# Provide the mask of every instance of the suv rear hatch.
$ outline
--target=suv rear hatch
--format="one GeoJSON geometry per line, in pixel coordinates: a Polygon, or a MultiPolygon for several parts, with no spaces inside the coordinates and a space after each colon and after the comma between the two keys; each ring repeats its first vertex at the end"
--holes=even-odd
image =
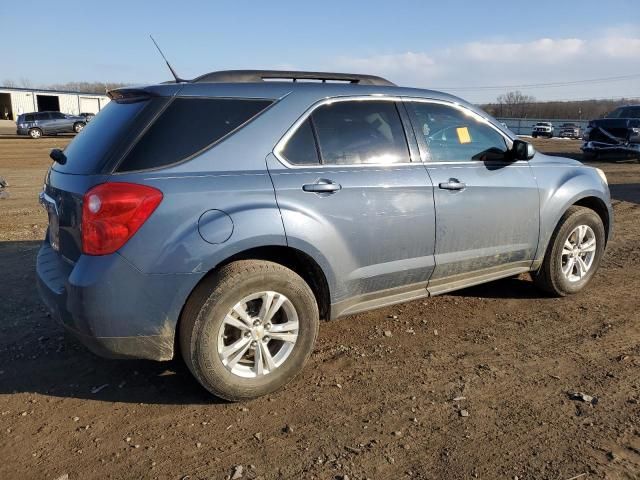
{"type": "Polygon", "coordinates": [[[95,118],[64,150],[66,161],[62,164],[54,162],[47,174],[43,193],[39,197],[49,216],[49,228],[48,239],[53,249],[68,261],[75,262],[82,253],[81,232],[82,200],[85,193],[94,186],[106,181],[114,165],[144,128],[169,100],[171,97],[154,97],[143,91],[128,90],[113,99],[95,118]]]}
{"type": "Polygon", "coordinates": [[[94,186],[107,181],[112,173],[133,173],[166,167],[189,159],[214,145],[241,128],[273,103],[272,99],[208,97],[176,97],[182,85],[161,85],[143,90],[121,89],[111,93],[112,100],[64,150],[66,161],[54,163],[47,175],[42,201],[48,212],[50,221],[49,242],[67,261],[75,262],[82,253],[82,210],[84,194],[94,186]]]}

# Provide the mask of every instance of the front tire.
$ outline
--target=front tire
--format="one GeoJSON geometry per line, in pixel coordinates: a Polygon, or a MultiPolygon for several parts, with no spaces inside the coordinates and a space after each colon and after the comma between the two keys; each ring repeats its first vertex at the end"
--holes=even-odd
{"type": "Polygon", "coordinates": [[[78,122],[73,125],[73,129],[76,134],[81,132],[83,129],[85,125],[85,124],[81,122],[78,122]]]}
{"type": "Polygon", "coordinates": [[[182,315],[179,332],[181,352],[187,366],[194,376],[208,391],[221,398],[231,401],[248,400],[276,391],[293,379],[304,367],[313,349],[317,335],[319,323],[318,307],[313,292],[303,279],[290,269],[272,262],[252,260],[242,260],[224,266],[191,297],[182,315]]]}
{"type": "Polygon", "coordinates": [[[599,266],[605,247],[605,230],[602,220],[598,214],[592,210],[582,206],[572,206],[564,214],[551,238],[541,267],[533,276],[536,286],[553,295],[561,297],[579,292],[589,283],[599,266]]]}

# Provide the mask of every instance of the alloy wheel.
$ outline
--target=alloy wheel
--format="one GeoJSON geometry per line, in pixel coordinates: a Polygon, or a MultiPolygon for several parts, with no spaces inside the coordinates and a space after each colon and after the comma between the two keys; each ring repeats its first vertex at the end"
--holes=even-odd
{"type": "Polygon", "coordinates": [[[246,378],[255,378],[270,374],[284,363],[292,352],[298,338],[299,323],[297,312],[291,301],[283,294],[273,291],[264,291],[249,295],[238,302],[227,314],[219,330],[217,346],[218,354],[224,366],[235,375],[246,378]]]}
{"type": "Polygon", "coordinates": [[[583,279],[592,267],[595,256],[596,248],[596,237],[592,228],[587,225],[580,225],[573,229],[565,241],[561,254],[561,269],[564,276],[571,282],[577,282],[583,279]]]}

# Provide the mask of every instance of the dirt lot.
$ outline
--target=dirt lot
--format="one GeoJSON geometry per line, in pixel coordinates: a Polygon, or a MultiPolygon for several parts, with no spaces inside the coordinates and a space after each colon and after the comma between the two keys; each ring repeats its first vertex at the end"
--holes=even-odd
{"type": "MultiPolygon", "coordinates": [[[[585,293],[565,299],[548,299],[535,290],[526,275],[447,295],[358,315],[322,325],[317,348],[306,371],[282,392],[245,404],[227,404],[207,396],[179,362],[110,361],[97,358],[66,337],[41,307],[34,283],[34,264],[38,243],[45,233],[45,217],[35,201],[48,163],[47,151],[69,140],[61,138],[36,140],[0,138],[0,174],[10,182],[10,199],[0,200],[0,421],[0,479],[56,479],[65,473],[72,479],[114,478],[219,479],[241,472],[241,478],[460,479],[640,479],[640,183],[639,163],[603,163],[615,200],[616,232],[599,274],[585,293]],[[586,403],[567,398],[572,390],[595,396],[598,402],[586,403]]],[[[578,141],[537,141],[540,150],[579,157],[578,141]]]]}

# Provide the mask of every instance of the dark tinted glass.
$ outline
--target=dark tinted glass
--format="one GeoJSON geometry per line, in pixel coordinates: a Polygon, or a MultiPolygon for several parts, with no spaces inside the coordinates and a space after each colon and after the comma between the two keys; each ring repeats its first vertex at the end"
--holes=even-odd
{"type": "Polygon", "coordinates": [[[66,118],[65,115],[60,112],[52,112],[51,115],[53,119],[64,119],[66,118]]]}
{"type": "Polygon", "coordinates": [[[31,122],[35,121],[35,119],[34,115],[30,115],[32,114],[28,115],[25,115],[24,120],[26,122],[31,122]]]}
{"type": "Polygon", "coordinates": [[[315,165],[319,164],[319,159],[317,151],[316,144],[310,120],[308,118],[296,131],[287,143],[282,153],[289,163],[301,165],[315,165]]]}
{"type": "Polygon", "coordinates": [[[50,119],[50,115],[49,113],[41,112],[42,113],[37,113],[35,114],[36,120],[46,120],[50,119]]]}
{"type": "Polygon", "coordinates": [[[409,161],[409,151],[403,127],[395,103],[387,101],[344,101],[319,107],[312,115],[317,134],[323,164],[390,164],[409,161]]]}
{"type": "Polygon", "coordinates": [[[628,107],[624,108],[621,114],[620,118],[640,118],[640,107],[639,107],[633,106],[635,107],[628,107]]]}
{"type": "Polygon", "coordinates": [[[74,139],[65,149],[67,161],[64,165],[54,164],[55,169],[66,173],[79,174],[90,174],[99,173],[107,157],[113,149],[114,145],[120,141],[131,131],[137,117],[151,101],[143,101],[132,103],[119,103],[112,100],[74,139]]]}
{"type": "Polygon", "coordinates": [[[429,149],[432,161],[462,161],[477,160],[484,161],[505,159],[508,149],[503,136],[486,123],[455,108],[445,105],[433,103],[417,103],[411,103],[418,127],[429,149]]]}
{"type": "Polygon", "coordinates": [[[640,106],[633,106],[629,107],[621,107],[608,114],[605,118],[640,118],[640,106]]]}
{"type": "Polygon", "coordinates": [[[118,168],[118,171],[130,171],[157,168],[178,162],[189,157],[222,138],[249,120],[270,105],[271,101],[261,100],[185,98],[176,98],[165,110],[133,148],[118,168]]]}

